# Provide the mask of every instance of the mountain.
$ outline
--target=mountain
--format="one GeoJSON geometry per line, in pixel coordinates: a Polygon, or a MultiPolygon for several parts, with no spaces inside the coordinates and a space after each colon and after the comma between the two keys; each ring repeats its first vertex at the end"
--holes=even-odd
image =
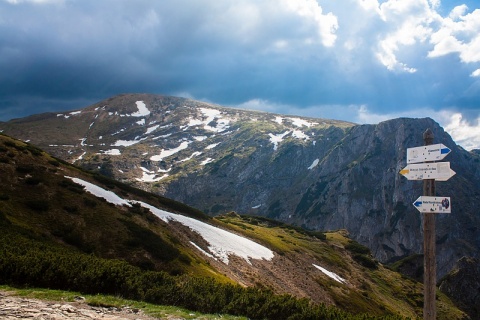
{"type": "Polygon", "coordinates": [[[434,143],[442,143],[452,150],[446,159],[457,174],[449,180],[437,183],[437,195],[452,197],[452,213],[437,215],[438,277],[445,276],[462,256],[479,258],[480,238],[478,231],[480,216],[476,207],[480,200],[480,156],[457,146],[448,134],[431,118],[418,119],[400,118],[373,125],[359,125],[340,121],[292,116],[228,108],[187,99],[145,94],[127,94],[114,97],[77,111],[37,115],[0,124],[0,131],[38,146],[67,161],[101,173],[115,179],[193,206],[212,216],[232,211],[242,214],[267,217],[311,230],[348,230],[350,237],[371,249],[375,257],[386,264],[423,252],[422,216],[412,204],[422,193],[422,182],[408,180],[398,173],[406,164],[406,148],[424,145],[423,132],[429,127],[435,135],[434,143]]]}
{"type": "MultiPolygon", "coordinates": [[[[88,172],[53,157],[33,145],[0,135],[0,284],[30,285],[51,288],[77,290],[86,293],[105,293],[163,304],[172,304],[211,313],[225,312],[257,318],[285,319],[294,313],[317,312],[315,318],[328,314],[337,319],[371,319],[391,315],[390,319],[419,316],[422,311],[422,285],[387,268],[373,259],[369,249],[348,238],[346,231],[321,233],[303,230],[268,218],[241,216],[232,212],[212,218],[195,209],[164,197],[148,193],[95,173],[88,172]],[[370,317],[354,316],[349,313],[369,313],[370,317]]],[[[439,319],[466,319],[465,314],[458,310],[444,294],[438,296],[439,319]]]]}

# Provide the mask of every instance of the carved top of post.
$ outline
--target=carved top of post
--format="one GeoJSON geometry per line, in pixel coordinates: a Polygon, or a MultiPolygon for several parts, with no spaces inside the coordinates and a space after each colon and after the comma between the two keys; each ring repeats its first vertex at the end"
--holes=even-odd
{"type": "Polygon", "coordinates": [[[425,145],[429,145],[433,144],[434,136],[434,135],[431,129],[429,128],[423,133],[423,137],[425,144],[425,145]]]}

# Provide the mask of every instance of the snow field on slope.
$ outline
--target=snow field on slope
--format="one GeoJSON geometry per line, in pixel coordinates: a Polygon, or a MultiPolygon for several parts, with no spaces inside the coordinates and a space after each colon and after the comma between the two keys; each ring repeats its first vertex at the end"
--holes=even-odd
{"type": "Polygon", "coordinates": [[[328,270],[322,267],[315,264],[313,264],[313,266],[321,271],[326,275],[336,281],[340,283],[346,283],[346,280],[339,276],[335,273],[328,270]]]}
{"type": "Polygon", "coordinates": [[[138,203],[142,206],[148,209],[154,214],[165,222],[176,221],[188,227],[202,236],[209,244],[208,248],[211,254],[226,264],[229,264],[229,255],[235,255],[244,259],[247,263],[251,264],[250,259],[260,259],[271,260],[274,256],[273,251],[253,241],[217,227],[205,223],[192,218],[172,213],[157,208],[141,201],[128,201],[120,197],[114,193],[89,182],[76,178],[65,176],[68,178],[85,187],[86,191],[98,197],[101,197],[114,204],[131,206],[131,203],[138,203]]]}

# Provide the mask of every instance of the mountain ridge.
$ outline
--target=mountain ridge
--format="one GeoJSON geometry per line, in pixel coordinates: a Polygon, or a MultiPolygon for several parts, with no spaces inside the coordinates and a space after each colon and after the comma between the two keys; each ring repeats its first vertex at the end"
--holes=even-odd
{"type": "Polygon", "coordinates": [[[411,204],[422,192],[420,183],[408,180],[397,173],[405,166],[406,148],[423,145],[422,134],[427,127],[433,129],[436,143],[443,143],[452,150],[447,159],[457,173],[450,181],[437,183],[437,194],[452,197],[453,206],[462,213],[438,216],[437,230],[439,278],[448,273],[462,256],[479,257],[480,240],[474,229],[480,222],[474,206],[480,199],[480,184],[479,155],[462,150],[434,120],[427,118],[419,119],[401,118],[382,122],[376,125],[357,125],[341,121],[282,115],[233,109],[187,99],[143,94],[128,94],[110,98],[81,110],[11,121],[0,125],[5,132],[44,148],[58,157],[119,180],[191,205],[213,216],[230,211],[272,218],[314,230],[347,229],[354,239],[371,248],[376,258],[383,262],[391,262],[422,252],[421,216],[411,204]]]}

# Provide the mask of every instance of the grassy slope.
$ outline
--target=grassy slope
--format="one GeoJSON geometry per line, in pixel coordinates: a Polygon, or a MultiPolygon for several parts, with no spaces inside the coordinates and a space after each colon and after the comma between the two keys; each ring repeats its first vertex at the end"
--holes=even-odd
{"type": "MultiPolygon", "coordinates": [[[[217,217],[217,219],[254,239],[271,247],[277,252],[287,255],[294,253],[299,253],[304,256],[308,255],[321,262],[328,269],[347,279],[349,285],[340,285],[326,276],[318,277],[314,280],[325,287],[337,306],[354,313],[365,312],[378,315],[385,314],[399,314],[412,318],[421,317],[423,310],[423,285],[385,267],[374,260],[368,249],[349,239],[344,231],[325,233],[325,239],[317,232],[309,232],[261,217],[241,216],[233,214],[217,217]]],[[[465,315],[458,310],[446,296],[438,292],[437,304],[438,312],[438,319],[462,319],[465,315]]]]}
{"type": "Polygon", "coordinates": [[[86,173],[75,167],[57,160],[33,146],[0,135],[0,212],[20,231],[43,242],[59,244],[75,250],[105,258],[119,258],[146,269],[167,271],[172,274],[194,273],[202,275],[214,275],[224,281],[228,280],[205,264],[200,264],[189,249],[180,245],[180,241],[163,222],[154,218],[149,212],[139,207],[127,208],[116,207],[88,193],[64,176],[77,176],[102,186],[126,198],[133,197],[150,202],[166,209],[206,219],[208,218],[196,210],[170,200],[155,196],[102,177],[86,173]]]}

